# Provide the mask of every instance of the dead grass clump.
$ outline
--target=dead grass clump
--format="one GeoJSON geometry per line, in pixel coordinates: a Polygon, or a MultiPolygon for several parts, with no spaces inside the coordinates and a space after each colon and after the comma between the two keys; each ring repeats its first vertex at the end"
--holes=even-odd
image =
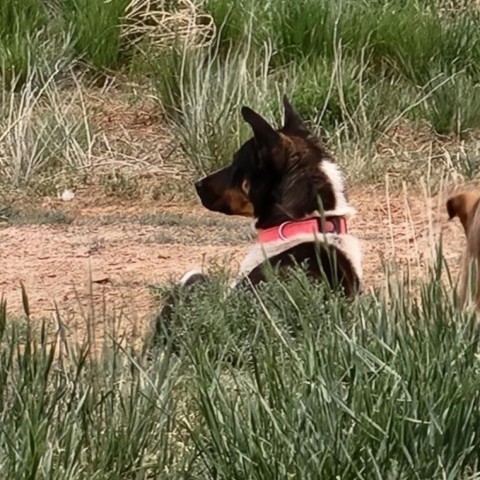
{"type": "Polygon", "coordinates": [[[201,11],[196,3],[190,0],[178,0],[174,2],[166,0],[132,0],[128,6],[125,15],[122,36],[130,43],[137,44],[144,38],[148,38],[149,44],[156,48],[162,49],[167,48],[179,41],[189,47],[201,47],[209,45],[215,37],[216,28],[212,17],[201,11]],[[171,3],[176,4],[173,10],[171,3]]]}

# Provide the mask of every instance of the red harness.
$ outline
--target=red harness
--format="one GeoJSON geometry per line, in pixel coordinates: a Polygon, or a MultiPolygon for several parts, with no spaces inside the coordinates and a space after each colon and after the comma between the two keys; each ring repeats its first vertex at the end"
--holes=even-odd
{"type": "Polygon", "coordinates": [[[313,218],[297,221],[287,221],[278,226],[272,227],[258,232],[258,241],[261,243],[267,243],[280,240],[286,240],[300,234],[325,233],[348,234],[347,224],[345,218],[341,216],[336,217],[328,217],[324,219],[320,218],[313,218]]]}

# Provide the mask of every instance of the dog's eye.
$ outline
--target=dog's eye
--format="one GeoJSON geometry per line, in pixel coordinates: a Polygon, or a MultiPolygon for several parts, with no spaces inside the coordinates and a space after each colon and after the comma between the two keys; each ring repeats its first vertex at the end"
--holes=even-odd
{"type": "Polygon", "coordinates": [[[246,195],[248,195],[250,191],[250,183],[246,178],[242,181],[241,188],[246,195]]]}

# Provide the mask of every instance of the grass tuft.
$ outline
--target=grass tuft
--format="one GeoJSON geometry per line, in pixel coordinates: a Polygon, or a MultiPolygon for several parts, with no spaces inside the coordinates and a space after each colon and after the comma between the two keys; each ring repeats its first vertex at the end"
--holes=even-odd
{"type": "Polygon", "coordinates": [[[3,0],[0,6],[0,68],[1,80],[5,87],[15,89],[21,86],[31,74],[32,71],[42,71],[51,69],[55,63],[63,61],[64,56],[68,56],[68,41],[66,33],[60,32],[58,21],[50,18],[48,9],[42,0],[27,0],[20,2],[13,0],[3,0]]]}
{"type": "Polygon", "coordinates": [[[198,173],[204,173],[229,161],[233,153],[249,135],[248,127],[240,119],[238,113],[242,104],[253,104],[267,116],[278,108],[279,89],[270,86],[268,73],[269,59],[268,46],[264,47],[265,59],[251,51],[251,44],[246,47],[232,48],[225,54],[224,58],[220,57],[216,50],[195,50],[179,47],[159,58],[155,66],[155,82],[158,87],[159,99],[166,111],[170,116],[174,131],[186,156],[190,169],[198,173]]]}
{"type": "Polygon", "coordinates": [[[194,366],[188,385],[197,413],[196,422],[189,425],[191,438],[199,455],[199,472],[203,478],[436,478],[443,475],[449,478],[464,478],[478,470],[478,425],[480,420],[478,370],[479,331],[474,315],[460,313],[453,304],[450,294],[439,282],[440,269],[421,287],[418,299],[401,289],[390,292],[389,304],[379,294],[348,302],[340,296],[325,295],[324,289],[308,282],[300,271],[283,284],[271,284],[260,290],[258,302],[245,293],[211,302],[212,298],[219,298],[218,283],[197,289],[191,303],[179,302],[172,338],[184,349],[185,358],[194,366]]]}
{"type": "Polygon", "coordinates": [[[72,46],[78,57],[93,67],[98,70],[118,68],[122,63],[125,46],[122,42],[122,25],[130,0],[122,0],[99,1],[94,0],[60,0],[60,5],[63,16],[72,36],[72,46]]]}
{"type": "Polygon", "coordinates": [[[83,478],[87,475],[96,478],[126,477],[145,478],[158,475],[164,478],[173,478],[168,475],[174,449],[169,436],[175,408],[172,392],[175,381],[175,367],[169,364],[169,358],[157,359],[151,370],[130,350],[124,350],[113,342],[109,353],[94,362],[90,361],[90,345],[77,346],[67,343],[60,331],[54,332],[45,322],[33,327],[33,322],[7,322],[4,301],[0,309],[1,340],[0,349],[0,417],[2,424],[2,446],[0,450],[0,472],[3,478],[32,478],[47,476],[54,479],[72,479],[83,478]]]}
{"type": "Polygon", "coordinates": [[[147,357],[114,337],[100,351],[89,336],[82,344],[73,343],[57,311],[57,326],[34,321],[26,290],[22,288],[25,320],[15,320],[8,315],[5,300],[0,301],[0,419],[1,423],[0,474],[5,478],[48,476],[53,479],[108,478],[314,478],[472,478],[480,472],[478,462],[480,407],[479,360],[480,330],[474,313],[457,309],[440,258],[426,283],[419,282],[416,295],[392,279],[384,289],[352,300],[326,290],[321,284],[309,281],[302,269],[294,270],[289,277],[263,285],[255,293],[238,291],[225,296],[227,276],[220,270],[213,273],[211,282],[179,296],[168,329],[156,332],[156,349],[147,357]]]}
{"type": "Polygon", "coordinates": [[[18,93],[11,91],[3,91],[0,109],[0,170],[2,181],[14,187],[24,187],[44,176],[48,176],[52,179],[66,171],[77,171],[88,167],[91,161],[91,153],[94,141],[83,97],[83,90],[76,76],[72,74],[75,87],[67,93],[56,81],[57,70],[45,77],[40,88],[36,82],[37,72],[32,72],[28,77],[18,93]]]}

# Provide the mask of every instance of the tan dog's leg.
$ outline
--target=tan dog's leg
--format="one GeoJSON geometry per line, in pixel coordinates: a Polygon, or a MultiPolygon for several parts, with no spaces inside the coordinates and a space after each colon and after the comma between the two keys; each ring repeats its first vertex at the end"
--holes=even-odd
{"type": "Polygon", "coordinates": [[[460,289],[459,290],[459,303],[460,307],[465,308],[474,303],[480,311],[480,289],[478,273],[479,260],[474,257],[473,258],[470,252],[466,251],[462,264],[460,289]]]}
{"type": "Polygon", "coordinates": [[[459,306],[462,308],[466,307],[468,287],[469,285],[469,257],[467,249],[464,249],[461,265],[458,293],[459,306]]]}
{"type": "Polygon", "coordinates": [[[476,308],[480,313],[480,280],[479,276],[480,270],[479,271],[480,263],[480,259],[477,257],[475,260],[475,272],[476,278],[475,276],[476,284],[476,308]]]}

